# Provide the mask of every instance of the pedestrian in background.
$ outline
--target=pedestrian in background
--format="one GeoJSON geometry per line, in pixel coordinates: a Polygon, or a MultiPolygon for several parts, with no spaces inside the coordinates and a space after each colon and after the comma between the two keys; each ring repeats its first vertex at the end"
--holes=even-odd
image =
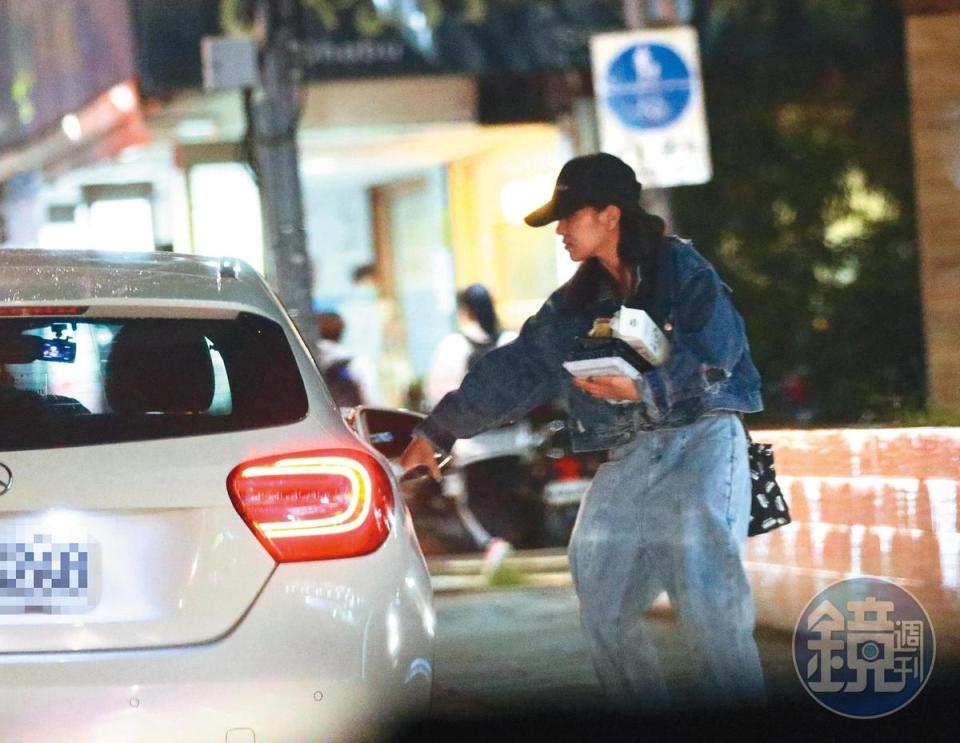
{"type": "Polygon", "coordinates": [[[601,682],[612,698],[628,706],[660,707],[671,702],[643,614],[665,589],[676,612],[694,664],[702,702],[728,703],[762,702],[765,689],[755,640],[753,600],[740,558],[749,520],[750,485],[745,432],[738,415],[761,410],[760,379],[752,361],[743,323],[715,269],[688,241],[665,235],[664,223],[639,205],[641,187],[632,169],[616,157],[603,153],[574,158],[561,169],[551,201],[525,218],[529,225],[540,227],[555,221],[564,246],[579,268],[524,325],[516,341],[489,352],[469,372],[458,389],[445,396],[419,428],[399,462],[406,468],[423,467],[439,477],[433,451],[448,451],[455,440],[518,418],[535,406],[563,396],[570,412],[573,447],[578,451],[610,449],[609,461],[599,469],[581,506],[569,547],[569,558],[590,653],[601,682]],[[561,365],[599,317],[610,317],[622,304],[645,309],[669,338],[672,353],[662,365],[645,371],[635,380],[621,374],[573,379],[561,365]]]}
{"type": "Polygon", "coordinates": [[[435,406],[445,394],[458,388],[467,372],[487,352],[516,338],[516,332],[502,330],[491,293],[481,284],[473,284],[457,292],[457,330],[444,337],[438,345],[432,357],[430,369],[427,376],[425,393],[428,405],[435,406]]]}
{"type": "MultiPolygon", "coordinates": [[[[502,526],[511,522],[515,504],[508,502],[512,495],[481,483],[491,465],[510,470],[518,453],[512,445],[516,438],[516,431],[512,429],[478,433],[473,440],[473,453],[484,455],[478,461],[461,461],[455,456],[454,465],[458,471],[447,475],[443,482],[445,494],[458,501],[462,518],[478,547],[484,551],[483,572],[489,576],[494,576],[514,549],[509,538],[503,538],[502,526]]],[[[427,405],[432,407],[449,392],[458,388],[467,372],[488,352],[516,338],[516,333],[502,329],[492,296],[486,287],[477,282],[457,292],[457,330],[444,337],[434,351],[425,387],[427,405]]]]}
{"type": "Polygon", "coordinates": [[[338,342],[370,370],[365,382],[365,403],[372,405],[382,404],[389,396],[384,387],[384,361],[387,347],[386,336],[391,311],[390,302],[384,295],[376,269],[371,263],[355,267],[351,275],[351,283],[348,293],[337,309],[346,324],[342,336],[338,342]]]}
{"type": "Polygon", "coordinates": [[[319,338],[317,344],[317,362],[325,383],[335,402],[340,407],[353,407],[369,403],[370,397],[369,392],[372,374],[370,369],[364,364],[365,360],[356,356],[341,341],[345,328],[345,321],[337,312],[324,312],[317,315],[317,322],[319,338]]]}

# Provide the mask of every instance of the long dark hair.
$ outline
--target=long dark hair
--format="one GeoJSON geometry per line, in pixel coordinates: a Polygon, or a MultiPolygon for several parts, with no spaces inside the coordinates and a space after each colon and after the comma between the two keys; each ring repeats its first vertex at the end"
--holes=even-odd
{"type": "Polygon", "coordinates": [[[457,304],[467,312],[480,326],[493,342],[499,338],[501,329],[492,298],[486,287],[481,284],[472,284],[457,293],[457,304]]]}
{"type": "MultiPolygon", "coordinates": [[[[619,239],[617,249],[618,257],[622,266],[629,268],[632,276],[639,268],[640,284],[632,289],[641,305],[645,305],[653,298],[656,287],[658,259],[661,252],[665,233],[665,223],[661,218],[646,211],[639,204],[617,205],[621,210],[619,239]]],[[[581,265],[565,287],[565,298],[571,305],[583,305],[595,300],[603,288],[611,288],[615,295],[625,299],[617,282],[595,257],[581,265]]],[[[603,209],[607,204],[590,205],[597,209],[603,209]]]]}

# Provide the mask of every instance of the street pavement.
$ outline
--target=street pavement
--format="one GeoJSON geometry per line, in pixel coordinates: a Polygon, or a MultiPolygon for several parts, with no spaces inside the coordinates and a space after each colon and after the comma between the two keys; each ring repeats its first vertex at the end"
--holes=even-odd
{"type": "Polygon", "coordinates": [[[793,664],[790,632],[767,626],[757,627],[756,635],[767,684],[768,703],[761,707],[713,710],[697,708],[689,696],[696,673],[668,603],[658,600],[649,613],[650,625],[676,705],[661,715],[627,715],[608,707],[591,665],[580,626],[578,604],[561,551],[522,552],[506,562],[506,585],[493,585],[480,571],[480,556],[430,559],[435,591],[436,629],[433,702],[430,717],[398,728],[390,743],[436,740],[466,741],[545,740],[601,741],[686,739],[778,742],[844,740],[899,741],[906,740],[953,741],[960,726],[960,675],[955,665],[942,663],[935,678],[909,705],[894,714],[875,720],[847,719],[823,708],[802,688],[793,664]]]}
{"type": "MultiPolygon", "coordinates": [[[[593,670],[580,627],[577,598],[570,586],[506,588],[494,591],[439,593],[436,597],[437,626],[433,710],[436,716],[445,716],[536,709],[577,710],[602,707],[605,700],[593,670]]],[[[661,650],[661,661],[670,686],[678,690],[680,698],[692,684],[694,669],[671,612],[656,608],[651,614],[651,633],[661,650]]],[[[779,696],[803,694],[792,664],[789,635],[760,631],[758,641],[771,695],[779,696]]]]}

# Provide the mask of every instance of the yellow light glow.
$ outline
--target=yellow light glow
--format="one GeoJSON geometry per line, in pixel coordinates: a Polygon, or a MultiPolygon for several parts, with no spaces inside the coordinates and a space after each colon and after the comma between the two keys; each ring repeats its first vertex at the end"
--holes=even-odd
{"type": "Polygon", "coordinates": [[[550,199],[554,183],[553,178],[547,175],[540,175],[508,181],[502,187],[500,193],[500,201],[501,211],[508,222],[516,224],[524,224],[523,220],[526,215],[543,204],[550,199]]]}
{"type": "Polygon", "coordinates": [[[263,275],[265,268],[259,191],[246,165],[236,162],[224,163],[204,163],[191,166],[189,173],[190,210],[194,253],[242,259],[263,275]]]}

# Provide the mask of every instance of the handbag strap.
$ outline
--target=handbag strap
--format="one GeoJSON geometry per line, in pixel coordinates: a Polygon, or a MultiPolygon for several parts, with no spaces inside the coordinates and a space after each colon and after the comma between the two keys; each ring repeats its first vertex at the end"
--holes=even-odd
{"type": "Polygon", "coordinates": [[[748,444],[748,445],[753,444],[753,440],[750,434],[750,432],[745,420],[744,416],[742,412],[736,412],[736,415],[739,419],[743,427],[748,444]]]}

